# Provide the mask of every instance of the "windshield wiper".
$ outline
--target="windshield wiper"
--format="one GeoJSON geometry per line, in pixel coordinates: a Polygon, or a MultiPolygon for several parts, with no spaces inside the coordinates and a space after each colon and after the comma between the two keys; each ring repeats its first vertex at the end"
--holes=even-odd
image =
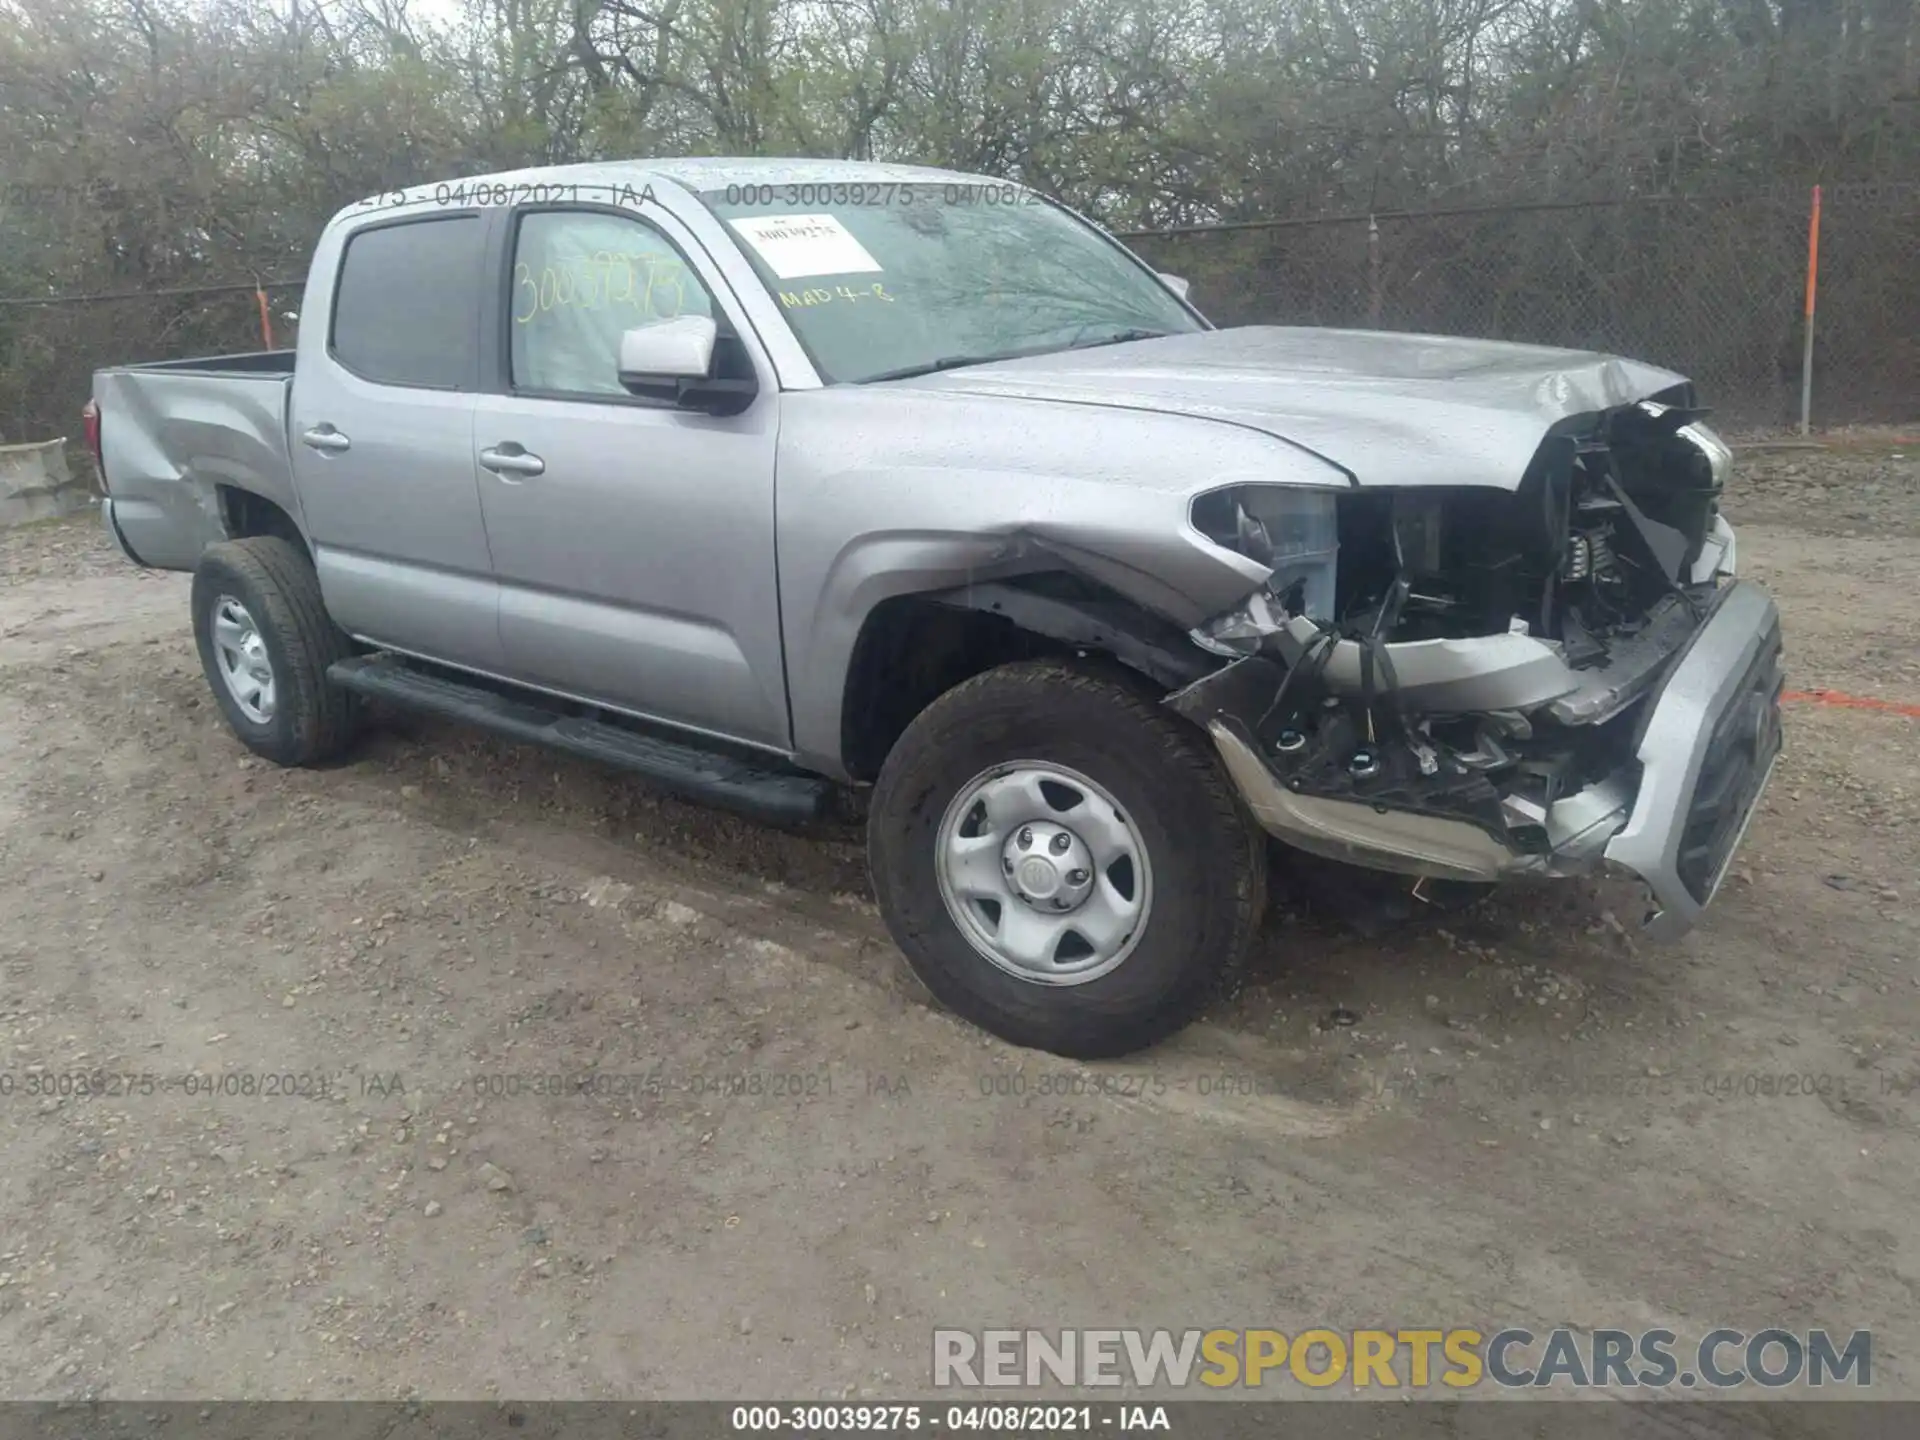
{"type": "Polygon", "coordinates": [[[909,378],[972,365],[984,364],[1015,357],[1005,354],[963,354],[939,357],[933,360],[884,371],[862,378],[861,384],[909,378]]]}
{"type": "Polygon", "coordinates": [[[993,354],[964,354],[939,357],[933,360],[884,371],[863,378],[860,383],[873,383],[914,377],[962,367],[1030,357],[1049,353],[1163,337],[1174,332],[1145,328],[1130,328],[1093,339],[1071,341],[1064,345],[1053,345],[993,354]]]}
{"type": "Polygon", "coordinates": [[[1071,349],[1090,348],[1121,343],[1165,337],[1174,333],[1150,328],[1127,328],[1099,338],[1073,341],[1066,348],[1071,349]]]}

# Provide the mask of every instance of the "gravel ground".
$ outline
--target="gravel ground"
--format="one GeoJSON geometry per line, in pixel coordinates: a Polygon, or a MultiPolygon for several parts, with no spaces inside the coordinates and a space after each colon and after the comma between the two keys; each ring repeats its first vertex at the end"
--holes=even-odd
{"type": "MultiPolygon", "coordinates": [[[[1178,1040],[1133,1060],[1091,1068],[1009,1048],[932,1009],[892,951],[868,895],[856,833],[778,834],[656,796],[637,782],[428,722],[388,725],[335,768],[282,772],[248,757],[218,718],[186,632],[186,579],[133,572],[81,521],[0,534],[0,972],[0,1393],[14,1397],[790,1397],[926,1393],[933,1326],[1459,1325],[1872,1328],[1876,1393],[1920,1394],[1915,1030],[1920,1017],[1920,718],[1796,703],[1781,771],[1709,923],[1671,949],[1638,944],[1625,888],[1584,882],[1510,893],[1464,915],[1403,914],[1318,872],[1288,876],[1245,987],[1178,1040]],[[104,1095],[47,1094],[92,1070],[136,1077],[104,1095]],[[593,1071],[598,1093],[545,1095],[543,1077],[593,1071]]],[[[1747,454],[1732,498],[1744,568],[1782,599],[1793,686],[1920,703],[1920,452],[1882,434],[1833,450],[1747,454]]]]}

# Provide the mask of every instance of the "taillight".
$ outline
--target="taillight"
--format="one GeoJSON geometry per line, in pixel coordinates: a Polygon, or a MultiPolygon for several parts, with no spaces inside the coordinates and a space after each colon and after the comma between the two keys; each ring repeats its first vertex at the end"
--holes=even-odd
{"type": "Polygon", "coordinates": [[[101,439],[101,415],[97,401],[90,399],[82,409],[83,431],[86,446],[94,460],[99,487],[103,493],[109,493],[104,467],[101,439]]]}

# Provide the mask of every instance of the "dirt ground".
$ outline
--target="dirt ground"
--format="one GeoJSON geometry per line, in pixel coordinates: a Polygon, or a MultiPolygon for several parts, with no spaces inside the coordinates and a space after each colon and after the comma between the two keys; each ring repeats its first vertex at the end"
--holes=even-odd
{"type": "MultiPolygon", "coordinates": [[[[279,772],[244,753],[208,696],[186,627],[186,579],[126,567],[85,520],[0,536],[0,1392],[8,1397],[791,1397],[928,1395],[933,1326],[1621,1326],[1872,1329],[1875,1393],[1920,1395],[1920,1067],[1920,718],[1804,701],[1790,706],[1788,752],[1736,869],[1703,928],[1666,950],[1634,941],[1635,896],[1613,881],[1518,891],[1465,914],[1392,914],[1300,878],[1286,884],[1244,987],[1178,1040],[1133,1060],[1092,1068],[1006,1047],[932,1008],[890,947],[868,894],[857,834],[779,834],[655,796],[637,782],[432,723],[387,726],[333,769],[279,772]],[[100,1071],[136,1077],[109,1094],[62,1094],[63,1077],[100,1071]],[[544,1077],[592,1074],[593,1093],[537,1094],[544,1077]],[[1076,1094],[1097,1073],[1127,1094],[1076,1094]]],[[[1791,686],[1920,703],[1920,448],[1880,435],[1835,450],[1747,453],[1730,503],[1744,571],[1770,587],[1786,613],[1791,686]]]]}

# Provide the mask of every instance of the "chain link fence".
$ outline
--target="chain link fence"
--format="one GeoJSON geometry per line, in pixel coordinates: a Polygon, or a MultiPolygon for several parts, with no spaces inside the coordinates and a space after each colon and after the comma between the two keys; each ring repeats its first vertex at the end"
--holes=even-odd
{"type": "MultiPolygon", "coordinates": [[[[1153,264],[1192,280],[1194,299],[1217,323],[1346,326],[1471,335],[1613,352],[1661,364],[1692,377],[1723,429],[1771,429],[1798,422],[1811,195],[1782,189],[1710,198],[1655,198],[1308,218],[1130,234],[1126,239],[1153,264]]],[[[1820,426],[1920,417],[1920,185],[1830,186],[1823,203],[1813,369],[1813,421],[1820,426]]]]}
{"type": "MultiPolygon", "coordinates": [[[[1657,198],[1303,218],[1141,233],[1126,237],[1150,262],[1192,280],[1195,299],[1216,322],[1343,326],[1473,335],[1614,352],[1666,365],[1693,378],[1723,429],[1765,430],[1792,425],[1798,417],[1810,195],[1781,189],[1710,198],[1657,198]]],[[[1816,425],[1920,420],[1920,185],[1830,186],[1823,194],[1812,413],[1816,425]]],[[[0,440],[30,440],[75,433],[93,369],[118,363],[262,349],[259,307],[253,283],[123,295],[0,300],[0,440]]],[[[276,343],[292,340],[283,312],[298,304],[298,282],[269,281],[276,343]]]]}
{"type": "MultiPolygon", "coordinates": [[[[31,300],[0,299],[0,441],[40,440],[64,435],[78,440],[81,408],[91,395],[93,370],[119,364],[245,352],[264,348],[258,295],[252,281],[242,284],[31,300]]],[[[270,324],[276,345],[288,346],[294,330],[282,313],[298,305],[299,282],[270,282],[264,286],[271,304],[270,324]]]]}

